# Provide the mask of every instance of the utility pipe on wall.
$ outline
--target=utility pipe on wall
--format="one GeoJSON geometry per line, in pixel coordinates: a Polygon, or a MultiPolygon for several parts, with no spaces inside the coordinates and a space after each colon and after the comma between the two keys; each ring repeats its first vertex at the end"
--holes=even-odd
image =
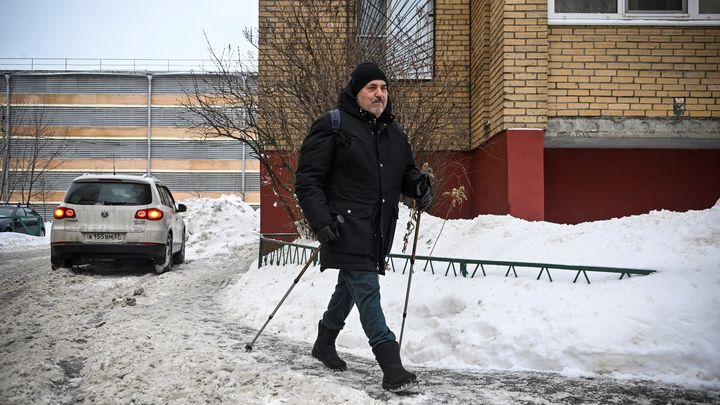
{"type": "Polygon", "coordinates": [[[243,141],[242,146],[242,166],[241,189],[243,201],[247,202],[246,197],[246,145],[243,141]]]}
{"type": "Polygon", "coordinates": [[[151,176],[152,166],[151,162],[152,158],[152,74],[147,74],[148,82],[148,91],[147,114],[147,174],[151,176]]]}
{"type": "Polygon", "coordinates": [[[6,84],[5,127],[4,140],[4,150],[2,170],[2,190],[0,190],[0,199],[6,203],[9,201],[9,162],[10,140],[10,131],[11,127],[10,123],[11,85],[10,86],[11,74],[5,74],[6,84]]]}
{"type": "MultiPolygon", "coordinates": [[[[247,202],[246,197],[246,144],[244,141],[242,144],[242,166],[241,189],[243,201],[247,202]]],[[[242,87],[242,91],[247,92],[247,84],[245,75],[241,73],[242,87]]]]}

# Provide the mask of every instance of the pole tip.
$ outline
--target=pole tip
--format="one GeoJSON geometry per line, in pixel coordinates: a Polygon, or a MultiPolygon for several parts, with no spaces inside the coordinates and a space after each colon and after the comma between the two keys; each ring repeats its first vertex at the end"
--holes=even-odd
{"type": "Polygon", "coordinates": [[[248,343],[245,347],[245,351],[248,352],[252,351],[252,346],[249,344],[248,343]]]}

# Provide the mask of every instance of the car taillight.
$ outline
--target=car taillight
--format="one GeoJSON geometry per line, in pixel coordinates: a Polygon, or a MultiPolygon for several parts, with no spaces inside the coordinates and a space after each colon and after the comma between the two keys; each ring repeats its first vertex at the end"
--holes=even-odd
{"type": "Polygon", "coordinates": [[[53,216],[55,219],[74,218],[76,217],[75,211],[73,209],[64,207],[57,207],[54,211],[53,216]]]}
{"type": "Polygon", "coordinates": [[[141,219],[158,220],[163,218],[163,211],[155,208],[151,208],[147,209],[144,209],[136,211],[135,216],[136,219],[141,219]]]}

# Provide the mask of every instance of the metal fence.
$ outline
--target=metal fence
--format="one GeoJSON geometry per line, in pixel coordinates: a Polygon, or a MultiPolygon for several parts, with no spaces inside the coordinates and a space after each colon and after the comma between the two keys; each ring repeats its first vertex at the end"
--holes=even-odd
{"type": "MultiPolygon", "coordinates": [[[[133,72],[211,72],[219,70],[214,61],[207,59],[131,59],[109,58],[0,58],[0,70],[63,71],[99,71],[112,72],[116,71],[133,72]]],[[[231,62],[242,64],[248,70],[257,70],[257,60],[241,60],[231,62]]]]}
{"type": "MultiPolygon", "coordinates": [[[[573,284],[582,276],[586,282],[590,284],[589,274],[595,273],[616,274],[621,279],[635,275],[649,275],[657,270],[597,266],[577,265],[491,260],[471,259],[425,256],[416,255],[414,270],[449,276],[474,278],[476,276],[487,276],[489,272],[504,272],[505,277],[511,276],[518,277],[518,271],[530,271],[538,281],[545,276],[551,283],[553,280],[551,272],[574,272],[573,284]]],[[[307,261],[316,247],[288,242],[273,238],[261,237],[259,249],[258,266],[269,265],[301,264],[307,261]]],[[[387,258],[387,269],[394,272],[401,270],[403,274],[409,269],[411,256],[402,254],[390,254],[387,258]]]]}

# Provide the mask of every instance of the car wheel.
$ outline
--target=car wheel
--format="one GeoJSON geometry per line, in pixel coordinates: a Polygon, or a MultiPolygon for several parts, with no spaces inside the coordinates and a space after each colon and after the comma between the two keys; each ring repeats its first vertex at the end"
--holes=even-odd
{"type": "Polygon", "coordinates": [[[173,256],[172,251],[172,240],[173,242],[172,234],[168,234],[168,235],[165,247],[165,253],[163,263],[154,265],[155,273],[160,274],[170,270],[172,263],[173,256]]]}
{"type": "Polygon", "coordinates": [[[61,268],[64,260],[64,258],[58,254],[55,254],[54,250],[51,246],[51,269],[54,270],[61,268]]]}
{"type": "Polygon", "coordinates": [[[181,241],[181,247],[179,251],[173,255],[173,263],[177,263],[178,264],[183,263],[185,260],[185,233],[183,229],[183,233],[181,241]]]}
{"type": "Polygon", "coordinates": [[[57,269],[63,268],[72,269],[74,265],[73,261],[71,259],[59,258],[52,258],[51,256],[51,269],[54,270],[59,270],[57,269]]]}

